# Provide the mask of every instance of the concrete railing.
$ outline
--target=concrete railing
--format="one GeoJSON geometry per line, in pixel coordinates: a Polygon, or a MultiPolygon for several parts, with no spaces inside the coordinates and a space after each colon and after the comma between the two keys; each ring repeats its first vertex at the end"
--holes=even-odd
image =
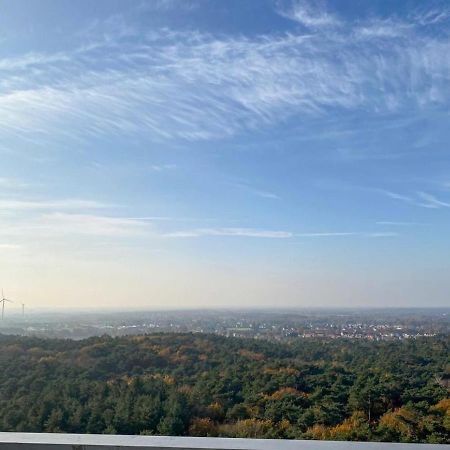
{"type": "Polygon", "coordinates": [[[410,444],[375,443],[322,441],[278,440],[213,438],[189,437],[101,435],[61,434],[39,433],[14,433],[2,432],[0,436],[0,450],[135,450],[139,449],[158,450],[303,450],[433,450],[450,450],[450,445],[410,444]]]}

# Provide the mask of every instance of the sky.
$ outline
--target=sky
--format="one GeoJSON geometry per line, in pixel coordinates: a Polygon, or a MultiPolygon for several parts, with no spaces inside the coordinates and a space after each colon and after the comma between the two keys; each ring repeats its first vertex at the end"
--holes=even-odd
{"type": "Polygon", "coordinates": [[[30,308],[144,308],[149,309],[271,307],[396,307],[449,306],[450,290],[450,2],[424,1],[176,0],[130,1],[110,0],[0,0],[0,285],[15,303],[6,307],[17,312],[22,301],[30,308]]]}

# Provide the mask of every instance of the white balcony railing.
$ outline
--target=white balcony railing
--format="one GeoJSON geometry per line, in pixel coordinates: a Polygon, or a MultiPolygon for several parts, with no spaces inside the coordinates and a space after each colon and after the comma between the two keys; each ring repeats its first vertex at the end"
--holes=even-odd
{"type": "Polygon", "coordinates": [[[104,435],[59,434],[41,433],[14,433],[2,432],[0,436],[0,450],[135,450],[139,449],[158,450],[303,450],[441,450],[450,450],[450,445],[412,444],[370,443],[355,442],[272,440],[188,437],[104,435]]]}

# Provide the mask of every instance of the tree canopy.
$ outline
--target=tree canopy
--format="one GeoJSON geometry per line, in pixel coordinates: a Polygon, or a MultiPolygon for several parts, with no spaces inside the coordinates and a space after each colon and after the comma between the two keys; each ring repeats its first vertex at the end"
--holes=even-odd
{"type": "Polygon", "coordinates": [[[0,431],[140,434],[353,440],[445,443],[450,441],[450,404],[447,388],[439,381],[449,370],[449,337],[423,338],[392,342],[304,339],[289,344],[197,334],[161,334],[112,338],[107,336],[79,341],[0,336],[0,431]]]}

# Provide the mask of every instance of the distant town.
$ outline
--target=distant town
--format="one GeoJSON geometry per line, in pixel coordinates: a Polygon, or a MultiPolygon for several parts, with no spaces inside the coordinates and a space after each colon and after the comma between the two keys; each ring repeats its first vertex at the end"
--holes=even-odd
{"type": "Polygon", "coordinates": [[[244,310],[240,311],[230,310],[144,311],[103,313],[28,313],[24,315],[11,315],[0,323],[0,333],[27,336],[80,339],[103,335],[118,336],[144,334],[159,332],[192,333],[202,333],[215,334],[223,336],[276,341],[288,341],[313,338],[330,339],[363,339],[376,341],[409,339],[425,336],[432,336],[448,334],[450,327],[450,309],[380,309],[352,310],[348,309],[334,310],[317,309],[303,310],[244,310]]]}

